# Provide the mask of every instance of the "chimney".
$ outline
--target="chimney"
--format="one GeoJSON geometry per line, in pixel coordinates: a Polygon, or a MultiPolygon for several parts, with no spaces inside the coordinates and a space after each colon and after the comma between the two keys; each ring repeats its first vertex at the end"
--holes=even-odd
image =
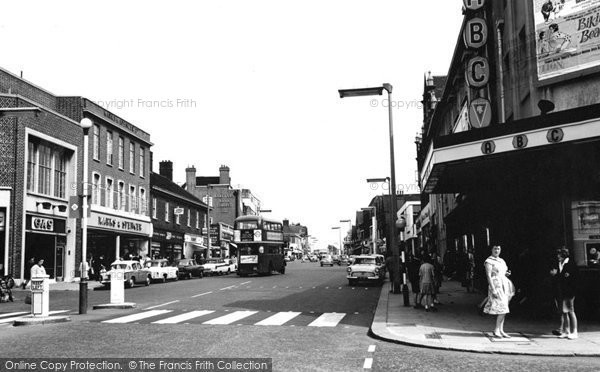
{"type": "Polygon", "coordinates": [[[285,227],[289,227],[289,221],[288,219],[284,219],[283,222],[283,226],[285,227]]]}
{"type": "Polygon", "coordinates": [[[228,166],[222,165],[221,166],[219,169],[220,174],[219,179],[219,183],[221,184],[225,184],[230,185],[231,180],[229,175],[230,169],[228,166]]]}
{"type": "Polygon", "coordinates": [[[196,186],[196,169],[193,165],[190,167],[186,168],[186,190],[192,192],[196,186]]]}
{"type": "Polygon", "coordinates": [[[168,160],[167,161],[163,161],[159,162],[159,174],[164,177],[170,179],[168,180],[173,181],[173,165],[172,161],[168,160]]]}

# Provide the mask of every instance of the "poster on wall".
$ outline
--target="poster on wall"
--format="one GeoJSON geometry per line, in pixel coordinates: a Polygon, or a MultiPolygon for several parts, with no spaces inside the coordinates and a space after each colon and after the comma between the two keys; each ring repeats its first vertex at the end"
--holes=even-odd
{"type": "Polygon", "coordinates": [[[533,0],[535,31],[537,69],[539,81],[600,65],[600,0],[533,0]]]}

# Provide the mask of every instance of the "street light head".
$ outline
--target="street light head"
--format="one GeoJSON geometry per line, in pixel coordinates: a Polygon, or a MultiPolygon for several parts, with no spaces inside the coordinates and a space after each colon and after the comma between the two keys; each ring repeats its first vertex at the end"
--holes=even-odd
{"type": "Polygon", "coordinates": [[[393,89],[392,85],[388,83],[384,83],[383,85],[383,89],[384,89],[390,94],[391,94],[393,89]]]}
{"type": "Polygon", "coordinates": [[[84,118],[80,121],[80,125],[82,129],[87,130],[91,128],[93,124],[92,120],[88,118],[84,118]]]}
{"type": "Polygon", "coordinates": [[[376,87],[372,88],[368,88],[348,89],[342,89],[338,90],[341,99],[342,98],[350,97],[367,96],[382,95],[384,87],[376,87]]]}
{"type": "Polygon", "coordinates": [[[333,227],[330,229],[337,230],[335,229],[340,229],[340,227],[333,227]]]}
{"type": "Polygon", "coordinates": [[[385,177],[387,178],[372,178],[366,180],[368,181],[366,182],[371,183],[388,182],[389,181],[389,177],[385,177]]]}

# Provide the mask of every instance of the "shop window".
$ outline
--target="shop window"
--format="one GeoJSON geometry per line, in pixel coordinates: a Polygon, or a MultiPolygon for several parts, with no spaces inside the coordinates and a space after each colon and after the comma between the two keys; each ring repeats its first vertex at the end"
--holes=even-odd
{"type": "Polygon", "coordinates": [[[107,157],[106,161],[108,165],[113,165],[113,134],[111,131],[107,131],[107,140],[106,144],[107,148],[106,157],[107,157]]]}
{"type": "Polygon", "coordinates": [[[100,133],[100,129],[98,125],[93,125],[93,151],[92,149],[93,155],[93,159],[98,160],[99,160],[99,153],[100,133]]]}
{"type": "Polygon", "coordinates": [[[119,136],[118,143],[119,148],[118,151],[118,165],[119,169],[124,169],[124,138],[121,136],[119,136]]]}

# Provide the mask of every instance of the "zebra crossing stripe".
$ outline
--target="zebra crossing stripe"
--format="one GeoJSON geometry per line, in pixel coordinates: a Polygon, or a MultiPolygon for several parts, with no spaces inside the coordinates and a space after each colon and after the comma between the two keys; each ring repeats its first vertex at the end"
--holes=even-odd
{"type": "MultiPolygon", "coordinates": [[[[10,323],[18,319],[22,318],[25,314],[30,314],[28,313],[20,313],[23,315],[11,317],[3,319],[0,319],[0,324],[10,323]]],[[[53,315],[67,312],[70,310],[59,310],[57,311],[49,311],[48,315],[53,315]]]]}
{"type": "Polygon", "coordinates": [[[345,317],[346,313],[324,313],[318,318],[312,322],[307,326],[311,327],[334,327],[345,317]]]}
{"type": "Polygon", "coordinates": [[[18,316],[30,313],[28,312],[12,312],[14,313],[10,313],[0,314],[0,318],[11,317],[18,316]]]}
{"type": "Polygon", "coordinates": [[[201,324],[222,325],[226,325],[235,322],[252,315],[258,313],[258,311],[238,311],[207,321],[201,324]]]}
{"type": "Polygon", "coordinates": [[[175,316],[167,318],[158,321],[152,322],[155,324],[174,324],[178,323],[195,318],[210,314],[215,311],[209,310],[203,310],[201,311],[193,311],[175,316]]]}
{"type": "Polygon", "coordinates": [[[301,312],[280,312],[259,322],[254,325],[261,325],[265,326],[274,325],[282,325],[287,322],[301,314],[301,312]]]}
{"type": "Polygon", "coordinates": [[[151,310],[144,312],[130,315],[109,320],[101,322],[104,323],[124,323],[135,322],[135,321],[151,317],[168,313],[173,310],[151,310]]]}

